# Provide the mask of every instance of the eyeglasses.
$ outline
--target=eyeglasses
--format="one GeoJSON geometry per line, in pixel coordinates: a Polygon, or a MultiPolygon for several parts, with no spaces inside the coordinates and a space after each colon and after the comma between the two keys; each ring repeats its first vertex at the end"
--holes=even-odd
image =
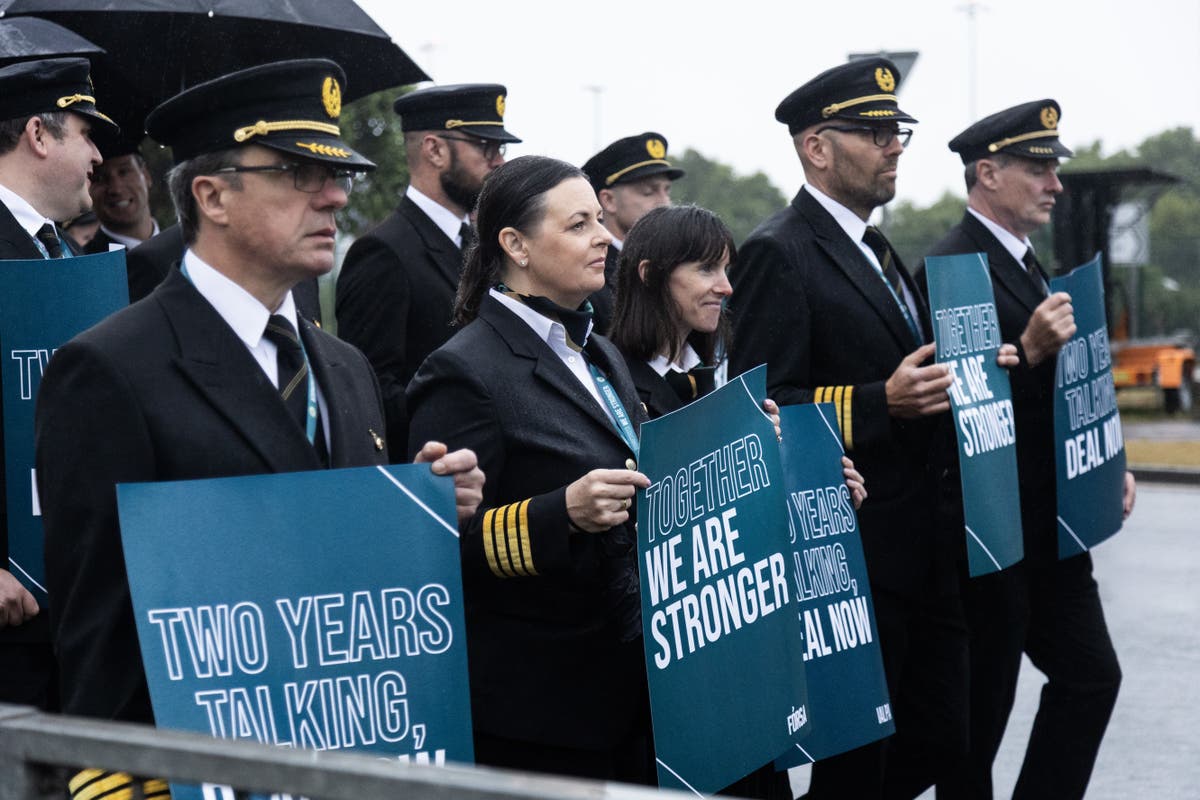
{"type": "Polygon", "coordinates": [[[349,195],[353,185],[354,173],[347,170],[340,170],[317,163],[305,163],[290,162],[272,165],[234,166],[214,170],[213,174],[244,173],[291,173],[295,188],[302,192],[313,194],[321,192],[330,180],[349,195]]]}
{"type": "Polygon", "coordinates": [[[895,129],[886,127],[868,126],[843,126],[829,125],[818,129],[816,133],[832,130],[845,133],[858,133],[871,134],[874,143],[877,147],[884,148],[890,146],[893,141],[898,138],[902,148],[906,147],[913,133],[912,129],[904,128],[895,129]]]}
{"type": "Polygon", "coordinates": [[[479,149],[486,160],[491,161],[500,156],[504,156],[506,152],[506,143],[488,139],[480,138],[443,135],[439,137],[448,140],[465,142],[479,149]]]}

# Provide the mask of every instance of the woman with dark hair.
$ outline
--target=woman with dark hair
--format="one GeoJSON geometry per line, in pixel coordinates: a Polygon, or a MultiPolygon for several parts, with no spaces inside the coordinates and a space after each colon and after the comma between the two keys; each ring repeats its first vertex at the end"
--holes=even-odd
{"type": "Polygon", "coordinates": [[[484,764],[594,778],[652,783],[654,779],[636,564],[636,534],[630,511],[636,489],[650,483],[636,468],[641,405],[619,352],[605,338],[591,334],[589,296],[604,284],[605,255],[611,238],[601,223],[601,209],[589,182],[577,168],[553,159],[527,155],[504,164],[490,175],[477,200],[478,244],[468,253],[454,312],[462,330],[426,360],[408,388],[411,444],[434,435],[454,448],[471,447],[488,478],[479,511],[462,532],[462,558],[476,761],[484,764]]]}
{"type": "Polygon", "coordinates": [[[724,301],[733,293],[726,271],[737,255],[731,232],[716,214],[693,205],[657,208],[644,215],[634,226],[622,250],[617,277],[617,301],[610,338],[622,353],[651,419],[678,409],[715,388],[714,374],[718,357],[728,339],[729,327],[724,310],[724,301]]]}
{"type": "MultiPolygon", "coordinates": [[[[624,243],[618,268],[615,307],[611,337],[624,357],[647,415],[651,420],[681,408],[715,389],[715,370],[727,349],[730,329],[723,304],[733,291],[726,272],[737,255],[731,232],[715,213],[693,205],[656,208],[637,220],[624,243]]],[[[776,772],[769,763],[724,790],[720,794],[771,800],[792,799],[787,772],[776,772]]],[[[849,458],[843,457],[843,473],[857,509],[866,496],[863,479],[849,458]]],[[[767,398],[762,407],[779,425],[777,404],[767,398]]]]}

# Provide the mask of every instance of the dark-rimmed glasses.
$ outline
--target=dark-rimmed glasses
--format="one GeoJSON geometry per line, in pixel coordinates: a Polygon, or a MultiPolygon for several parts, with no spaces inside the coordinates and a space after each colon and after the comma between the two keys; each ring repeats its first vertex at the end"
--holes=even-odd
{"type": "Polygon", "coordinates": [[[313,194],[321,192],[330,180],[349,195],[352,188],[354,176],[353,172],[315,163],[304,163],[289,162],[271,165],[233,166],[214,170],[213,174],[244,173],[292,173],[295,188],[302,192],[313,194]]]}
{"type": "Polygon", "coordinates": [[[491,161],[500,156],[504,156],[506,152],[506,143],[490,139],[440,134],[440,138],[468,143],[480,150],[485,160],[491,161]]]}
{"type": "Polygon", "coordinates": [[[900,140],[901,148],[906,147],[913,133],[912,129],[904,128],[894,128],[871,126],[848,126],[828,125],[816,130],[817,134],[830,130],[846,133],[860,133],[871,134],[874,144],[880,148],[886,148],[896,139],[900,140]]]}

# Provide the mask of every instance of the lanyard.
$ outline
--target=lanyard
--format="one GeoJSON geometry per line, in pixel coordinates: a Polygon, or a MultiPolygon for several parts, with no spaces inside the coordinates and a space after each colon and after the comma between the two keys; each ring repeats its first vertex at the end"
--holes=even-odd
{"type": "Polygon", "coordinates": [[[903,297],[898,295],[881,271],[877,270],[885,286],[892,295],[898,306],[910,330],[918,344],[924,344],[924,338],[917,324],[913,319],[909,308],[903,297]]]}
{"type": "Polygon", "coordinates": [[[639,452],[639,442],[629,417],[620,399],[609,381],[596,366],[589,362],[588,366],[595,384],[617,424],[618,429],[623,440],[636,457],[639,452]]]}
{"type": "MultiPolygon", "coordinates": [[[[315,377],[302,339],[297,328],[297,339],[306,369],[307,383],[306,435],[310,445],[315,445],[317,419],[319,414],[315,377]]],[[[179,268],[184,277],[193,282],[187,270],[186,265],[181,262],[179,268]]]]}

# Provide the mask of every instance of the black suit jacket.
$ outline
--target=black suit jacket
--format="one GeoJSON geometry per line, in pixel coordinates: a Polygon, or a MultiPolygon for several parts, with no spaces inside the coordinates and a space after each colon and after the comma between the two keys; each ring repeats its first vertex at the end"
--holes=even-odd
{"type": "MultiPolygon", "coordinates": [[[[733,273],[731,377],[764,362],[768,365],[768,394],[779,403],[835,402],[846,449],[867,482],[869,495],[859,512],[864,549],[872,582],[901,593],[924,591],[932,575],[944,580],[954,551],[934,533],[932,522],[936,492],[935,468],[928,459],[936,422],[929,419],[903,420],[889,416],[884,385],[902,359],[918,346],[886,282],[828,212],[805,189],[800,191],[790,205],[760,225],[739,251],[739,263],[733,273]]],[[[928,341],[932,341],[928,312],[914,283],[898,257],[895,265],[919,304],[920,324],[928,341]]]]}
{"type": "Polygon", "coordinates": [[[451,318],[464,254],[407,195],[389,217],[354,243],[347,254],[337,280],[336,309],[339,336],[361,349],[367,356],[379,377],[388,418],[389,448],[396,459],[402,458],[408,443],[405,390],[426,357],[453,336],[451,318]]]}
{"type": "MultiPolygon", "coordinates": [[[[165,229],[126,253],[126,259],[130,301],[134,303],[150,294],[181,261],[186,248],[180,226],[176,224],[165,229]]],[[[320,326],[322,322],[318,283],[315,278],[296,285],[292,291],[298,315],[320,326]]]]}
{"type": "MultiPolygon", "coordinates": [[[[969,212],[964,212],[963,220],[935,245],[928,255],[935,256],[982,252],[987,255],[1002,339],[1017,345],[1022,363],[1009,371],[1017,436],[1017,460],[1026,558],[1038,563],[1047,563],[1057,558],[1056,464],[1054,446],[1053,395],[1056,358],[1048,358],[1036,367],[1029,367],[1020,344],[1020,338],[1034,310],[1045,298],[1022,264],[1015,259],[983,224],[969,212]]],[[[925,284],[924,267],[918,273],[919,282],[925,284]]],[[[948,483],[959,486],[956,479],[948,483]]]]}
{"type": "MultiPolygon", "coordinates": [[[[487,478],[480,510],[462,534],[462,549],[473,719],[476,731],[502,737],[584,749],[612,748],[629,739],[645,710],[646,683],[641,638],[622,644],[607,606],[606,589],[614,567],[636,569],[633,522],[600,534],[572,532],[566,508],[566,486],[595,468],[624,468],[634,456],[598,402],[529,326],[490,295],[482,302],[479,317],[426,359],[409,388],[411,451],[428,438],[475,450],[487,478]]],[[[636,426],[643,418],[629,375],[616,348],[600,336],[591,336],[585,348],[589,360],[606,373],[636,426]]]]}
{"type": "Polygon", "coordinates": [[[624,356],[639,399],[649,419],[656,419],[681,408],[685,405],[671,385],[643,360],[624,356]]]}
{"type": "MultiPolygon", "coordinates": [[[[0,259],[40,259],[44,257],[32,238],[20,225],[5,205],[0,202],[0,259]]],[[[44,612],[29,622],[18,626],[0,628],[0,642],[25,641],[47,641],[49,636],[48,618],[44,612]]],[[[6,482],[5,470],[0,470],[0,569],[9,570],[7,533],[6,482]]],[[[3,451],[3,426],[0,424],[0,455],[3,451]]]]}
{"type": "MultiPolygon", "coordinates": [[[[63,709],[65,713],[138,721],[152,720],[125,575],[114,487],[119,482],[181,480],[319,469],[317,454],[285,409],[278,392],[234,332],[182,274],[174,270],[150,297],[114,314],[57,350],[46,370],[37,399],[36,460],[46,542],[48,588],[53,599],[51,622],[62,671],[63,709]]],[[[386,462],[386,452],[374,442],[384,425],[377,383],[363,355],[301,319],[300,332],[328,408],[332,467],[363,466],[386,462]]]]}
{"type": "Polygon", "coordinates": [[[84,254],[95,254],[107,252],[111,244],[121,244],[113,240],[102,228],[97,230],[94,236],[83,249],[84,254]]]}

